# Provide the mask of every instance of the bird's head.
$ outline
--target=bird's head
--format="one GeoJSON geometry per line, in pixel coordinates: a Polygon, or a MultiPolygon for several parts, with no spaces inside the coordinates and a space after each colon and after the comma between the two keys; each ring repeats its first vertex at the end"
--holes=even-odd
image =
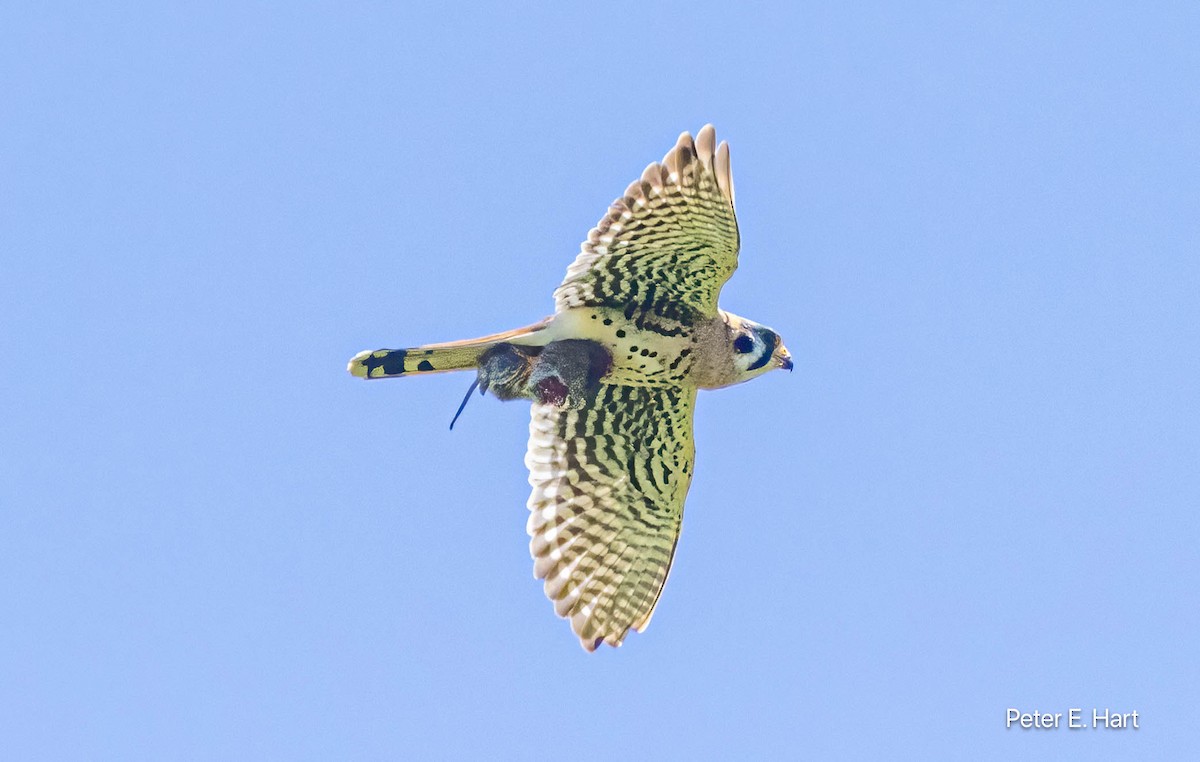
{"type": "Polygon", "coordinates": [[[780,369],[793,370],[793,361],[780,336],[771,329],[767,327],[725,311],[724,316],[729,327],[728,336],[732,358],[738,382],[749,380],[771,369],[780,369]]]}

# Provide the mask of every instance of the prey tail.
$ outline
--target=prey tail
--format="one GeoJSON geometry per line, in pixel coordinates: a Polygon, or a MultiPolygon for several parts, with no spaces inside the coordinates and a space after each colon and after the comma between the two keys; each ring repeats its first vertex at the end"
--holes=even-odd
{"type": "Polygon", "coordinates": [[[500,343],[509,343],[536,346],[548,343],[548,337],[538,336],[552,321],[549,317],[536,324],[488,336],[467,340],[425,345],[407,349],[385,349],[362,351],[349,361],[347,370],[354,376],[367,379],[383,378],[472,369],[477,367],[479,358],[486,350],[500,343]]]}

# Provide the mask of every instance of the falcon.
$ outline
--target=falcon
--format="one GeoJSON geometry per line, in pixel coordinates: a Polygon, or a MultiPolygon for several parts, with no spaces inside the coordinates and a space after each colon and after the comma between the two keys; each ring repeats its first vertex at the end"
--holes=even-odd
{"type": "Polygon", "coordinates": [[[619,647],[631,628],[640,632],[648,626],[666,581],[675,552],[694,463],[693,412],[697,391],[739,384],[773,369],[792,369],[793,362],[779,335],[769,328],[718,308],[718,294],[737,266],[739,238],[728,147],[708,124],[693,137],[685,131],[661,162],[651,163],[590,232],[554,295],[555,313],[533,325],[477,339],[358,353],[349,363],[348,372],[365,380],[471,369],[478,375],[472,387],[502,398],[533,401],[526,462],[531,488],[527,526],[534,571],[559,616],[567,618],[585,650],[593,651],[602,643],[619,647]]]}

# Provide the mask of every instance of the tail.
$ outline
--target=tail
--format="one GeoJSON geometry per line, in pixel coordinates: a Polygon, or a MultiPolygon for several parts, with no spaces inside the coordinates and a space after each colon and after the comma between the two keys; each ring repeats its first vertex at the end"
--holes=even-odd
{"type": "Polygon", "coordinates": [[[506,342],[524,345],[539,345],[547,342],[535,336],[550,324],[552,318],[548,317],[533,325],[475,339],[424,345],[407,349],[385,349],[362,351],[349,361],[347,370],[354,376],[366,379],[397,377],[412,374],[423,374],[472,369],[476,368],[479,356],[490,347],[506,342]]]}

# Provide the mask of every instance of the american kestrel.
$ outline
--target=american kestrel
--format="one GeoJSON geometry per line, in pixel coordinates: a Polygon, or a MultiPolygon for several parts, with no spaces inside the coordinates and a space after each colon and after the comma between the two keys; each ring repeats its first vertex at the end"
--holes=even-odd
{"type": "Polygon", "coordinates": [[[619,647],[631,627],[640,632],[648,626],[672,564],[694,461],[692,419],[697,390],[719,388],[746,381],[772,369],[792,369],[792,358],[774,330],[718,308],[718,292],[736,268],[739,247],[729,149],[708,124],[693,138],[685,131],[660,163],[651,163],[591,231],[554,295],[556,313],[531,326],[476,339],[393,350],[364,351],[347,366],[352,375],[369,379],[476,369],[481,392],[491,389],[500,399],[529,398],[533,404],[526,461],[531,489],[527,527],[535,573],[559,616],[566,618],[588,652],[603,643],[619,647]]]}

